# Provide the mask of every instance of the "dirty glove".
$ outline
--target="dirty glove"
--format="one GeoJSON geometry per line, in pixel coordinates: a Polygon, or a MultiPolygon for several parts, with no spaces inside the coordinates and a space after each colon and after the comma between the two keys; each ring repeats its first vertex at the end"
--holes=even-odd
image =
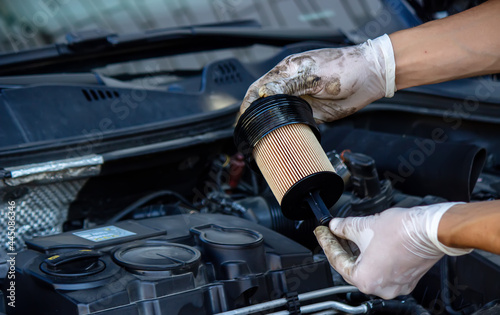
{"type": "Polygon", "coordinates": [[[395,81],[395,62],[393,48],[388,34],[358,45],[341,48],[332,48],[313,50],[288,56],[267,73],[251,85],[248,90],[240,109],[240,115],[256,98],[279,94],[289,94],[302,97],[310,104],[313,110],[314,117],[318,123],[340,119],[353,113],[381,97],[392,97],[396,90],[395,81]]]}
{"type": "Polygon", "coordinates": [[[469,253],[471,249],[458,249],[445,246],[439,242],[437,237],[439,221],[444,213],[456,203],[444,203],[427,206],[414,207],[410,209],[398,208],[393,208],[376,215],[364,217],[334,218],[330,223],[330,228],[322,226],[316,228],[315,234],[329,261],[336,271],[348,282],[358,287],[363,293],[376,295],[386,299],[393,298],[399,295],[408,294],[412,291],[421,277],[445,254],[455,256],[469,253]]]}

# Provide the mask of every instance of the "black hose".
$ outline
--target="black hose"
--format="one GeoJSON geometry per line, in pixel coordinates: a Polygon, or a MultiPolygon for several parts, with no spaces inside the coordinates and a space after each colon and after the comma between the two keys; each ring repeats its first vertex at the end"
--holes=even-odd
{"type": "Polygon", "coordinates": [[[251,172],[252,190],[254,196],[257,196],[259,193],[259,186],[257,180],[257,178],[255,172],[251,172]]]}
{"type": "Polygon", "coordinates": [[[440,266],[441,267],[440,278],[441,299],[445,307],[447,314],[454,315],[460,315],[465,314],[461,311],[458,311],[453,308],[450,298],[450,271],[449,271],[452,258],[446,255],[441,261],[440,266]]]}
{"type": "Polygon", "coordinates": [[[176,198],[187,206],[193,209],[196,209],[196,207],[181,195],[173,191],[167,190],[161,190],[163,191],[158,191],[143,197],[131,204],[124,209],[119,212],[110,219],[107,223],[115,223],[119,221],[131,213],[139,207],[142,206],[148,202],[159,197],[166,196],[172,196],[176,198]]]}
{"type": "Polygon", "coordinates": [[[335,150],[339,152],[347,149],[368,155],[374,159],[381,179],[387,178],[394,184],[394,188],[398,189],[408,194],[420,196],[431,195],[439,196],[451,201],[470,201],[471,194],[486,159],[486,150],[475,145],[445,141],[435,135],[434,139],[427,139],[366,130],[341,127],[328,130],[322,135],[322,143],[325,151],[335,150]]]}
{"type": "Polygon", "coordinates": [[[401,300],[373,300],[366,303],[368,310],[367,314],[392,314],[417,315],[430,315],[430,313],[423,307],[419,304],[412,298],[401,300]]]}

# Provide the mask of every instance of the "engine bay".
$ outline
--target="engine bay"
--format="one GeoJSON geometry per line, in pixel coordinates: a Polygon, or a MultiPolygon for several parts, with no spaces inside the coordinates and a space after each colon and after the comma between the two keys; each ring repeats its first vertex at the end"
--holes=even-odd
{"type": "MultiPolygon", "coordinates": [[[[481,314],[480,309],[492,309],[500,281],[499,259],[494,255],[477,251],[467,256],[457,258],[445,257],[421,281],[412,295],[395,300],[396,305],[380,307],[381,299],[364,295],[348,284],[331,268],[311,232],[317,224],[314,220],[294,221],[285,218],[261,176],[251,171],[237,152],[224,150],[232,144],[221,141],[222,154],[212,146],[211,155],[186,157],[169,165],[186,172],[200,171],[191,189],[195,196],[185,197],[179,192],[164,189],[144,196],[113,216],[95,206],[84,220],[76,218],[66,220],[65,233],[36,237],[26,242],[27,248],[16,256],[17,285],[25,289],[16,291],[18,299],[30,299],[37,310],[30,304],[17,305],[15,314],[38,313],[50,314],[54,305],[64,314],[239,314],[230,310],[250,308],[246,314],[284,311],[294,315],[293,307],[311,308],[318,312],[327,307],[325,303],[340,303],[334,309],[347,313],[401,313],[413,309],[435,313],[445,309],[481,314]],[[94,227],[73,231],[78,224],[94,227]],[[318,294],[309,299],[303,299],[301,294],[318,294]],[[266,308],[264,302],[279,301],[266,308]]],[[[343,151],[343,161],[333,147],[340,151],[352,145],[335,144],[335,136],[350,144],[351,137],[377,145],[377,141],[402,140],[412,143],[399,150],[400,157],[410,153],[408,146],[422,151],[431,147],[424,138],[400,137],[378,131],[351,129],[346,136],[346,126],[337,126],[323,131],[323,145],[334,165],[343,164],[350,184],[339,201],[331,210],[334,216],[366,215],[376,213],[391,207],[409,207],[443,202],[449,190],[442,190],[442,185],[431,185],[439,178],[406,176],[410,184],[402,187],[405,192],[419,186],[419,180],[431,182],[415,194],[408,194],[397,188],[401,179],[377,176],[392,170],[377,168],[378,163],[366,153],[383,154],[382,150],[362,153],[343,151]]],[[[473,190],[464,192],[460,199],[483,200],[497,197],[500,177],[480,171],[486,158],[484,149],[468,144],[456,144],[458,152],[474,152],[461,162],[468,165],[465,178],[472,183],[473,190]]],[[[118,175],[88,180],[99,190],[122,186],[118,175]]],[[[178,176],[165,180],[166,187],[177,187],[183,176],[183,171],[178,176]]],[[[145,174],[166,172],[165,166],[137,174],[145,181],[145,174]]],[[[462,179],[458,169],[452,169],[454,176],[446,186],[462,179]]],[[[362,114],[344,125],[359,124],[363,119],[362,114]]],[[[9,266],[7,261],[1,265],[6,272],[9,266]]],[[[4,282],[4,292],[8,293],[8,282],[4,282]]],[[[408,164],[416,158],[408,155],[408,164]]]]}
{"type": "MultiPolygon", "coordinates": [[[[1,220],[3,244],[0,265],[2,295],[0,313],[17,314],[193,314],[363,314],[494,314],[500,311],[500,260],[498,256],[477,250],[463,257],[445,257],[424,276],[412,294],[387,301],[360,293],[331,268],[312,233],[317,223],[314,219],[300,221],[287,219],[261,175],[251,170],[232,142],[232,129],[238,105],[234,103],[257,76],[288,54],[326,45],[315,43],[304,43],[290,46],[266,62],[249,66],[232,59],[219,61],[207,66],[200,76],[171,84],[166,92],[148,91],[145,98],[152,108],[127,106],[129,111],[137,114],[143,124],[139,130],[113,110],[131,90],[116,88],[108,93],[94,87],[34,86],[3,92],[2,97],[12,102],[28,91],[31,101],[23,100],[17,109],[21,121],[31,121],[30,108],[38,97],[48,104],[40,123],[64,123],[58,114],[64,102],[51,99],[61,89],[96,116],[57,128],[58,132],[40,134],[30,125],[24,132],[37,134],[20,146],[14,138],[4,141],[0,157],[4,166],[0,188],[3,212],[15,206],[18,238],[9,241],[7,216],[1,220]],[[105,131],[106,117],[115,117],[121,123],[105,131]],[[9,303],[16,300],[31,301],[8,308],[9,303]],[[160,100],[166,96],[173,106],[166,108],[160,100]],[[96,132],[79,135],[83,126],[96,132]],[[202,84],[200,95],[190,95],[202,84]]],[[[459,95],[453,97],[422,92],[418,90],[400,91],[394,98],[380,100],[350,117],[321,126],[321,143],[331,163],[344,180],[346,188],[340,199],[329,211],[335,217],[372,215],[393,207],[407,208],[449,201],[477,201],[498,199],[500,192],[500,119],[495,118],[499,106],[482,97],[472,103],[459,95]]],[[[481,85],[496,91],[498,83],[476,80],[471,88],[481,85]]],[[[79,108],[64,108],[60,116],[77,117],[79,108]]],[[[14,132],[16,126],[4,125],[14,132]]]]}

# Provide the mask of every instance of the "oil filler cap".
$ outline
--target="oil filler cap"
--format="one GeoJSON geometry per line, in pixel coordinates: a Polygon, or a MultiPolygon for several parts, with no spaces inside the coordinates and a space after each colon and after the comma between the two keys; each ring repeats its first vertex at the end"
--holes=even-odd
{"type": "Polygon", "coordinates": [[[205,257],[206,257],[212,262],[215,269],[216,278],[220,280],[226,280],[239,278],[252,274],[264,273],[267,269],[267,263],[263,235],[255,230],[237,227],[226,227],[214,224],[209,224],[205,225],[193,227],[189,230],[201,248],[205,257]]]}
{"type": "Polygon", "coordinates": [[[160,241],[146,241],[142,242],[137,242],[127,246],[122,247],[115,252],[113,256],[115,261],[130,271],[168,271],[175,274],[184,273],[195,270],[200,263],[201,253],[195,248],[181,244],[171,243],[160,241]]]}
{"type": "Polygon", "coordinates": [[[209,224],[207,225],[191,228],[190,232],[198,235],[200,241],[210,246],[241,248],[252,248],[261,245],[263,242],[263,236],[258,232],[253,230],[242,228],[232,228],[224,227],[213,224],[209,224]]]}
{"type": "Polygon", "coordinates": [[[91,250],[81,249],[83,250],[79,250],[55,254],[45,259],[40,266],[40,269],[44,272],[51,275],[66,277],[77,277],[93,275],[105,269],[105,264],[99,259],[102,255],[101,253],[91,250]]]}

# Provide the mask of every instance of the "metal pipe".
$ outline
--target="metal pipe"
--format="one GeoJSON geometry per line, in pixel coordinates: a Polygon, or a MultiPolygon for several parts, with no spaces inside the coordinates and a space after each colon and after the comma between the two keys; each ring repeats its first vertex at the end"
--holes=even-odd
{"type": "MultiPolygon", "coordinates": [[[[302,314],[306,314],[321,311],[329,310],[331,309],[340,311],[345,313],[352,314],[364,314],[368,312],[368,309],[366,305],[355,306],[351,306],[346,304],[334,301],[325,301],[327,302],[322,302],[314,304],[302,306],[300,307],[300,311],[302,314]]],[[[281,311],[279,312],[272,313],[268,315],[290,315],[289,311],[281,311]]]]}
{"type": "MultiPolygon", "coordinates": [[[[274,300],[267,302],[257,304],[237,309],[216,314],[217,315],[245,315],[254,313],[261,312],[279,307],[286,305],[287,301],[284,297],[280,299],[274,300]]],[[[352,286],[338,286],[336,287],[328,288],[309,292],[298,295],[299,301],[305,301],[313,299],[341,293],[356,292],[360,291],[356,287],[352,286]]]]}
{"type": "Polygon", "coordinates": [[[368,312],[368,308],[366,305],[352,306],[340,302],[334,301],[328,301],[326,302],[322,302],[310,305],[306,305],[301,308],[301,312],[306,314],[309,313],[331,309],[337,310],[345,313],[354,314],[365,314],[368,312]]]}
{"type": "Polygon", "coordinates": [[[313,299],[327,296],[335,294],[353,292],[359,292],[358,288],[354,286],[336,286],[338,287],[334,287],[325,289],[317,290],[305,293],[298,295],[298,299],[301,301],[305,301],[313,299]]]}

